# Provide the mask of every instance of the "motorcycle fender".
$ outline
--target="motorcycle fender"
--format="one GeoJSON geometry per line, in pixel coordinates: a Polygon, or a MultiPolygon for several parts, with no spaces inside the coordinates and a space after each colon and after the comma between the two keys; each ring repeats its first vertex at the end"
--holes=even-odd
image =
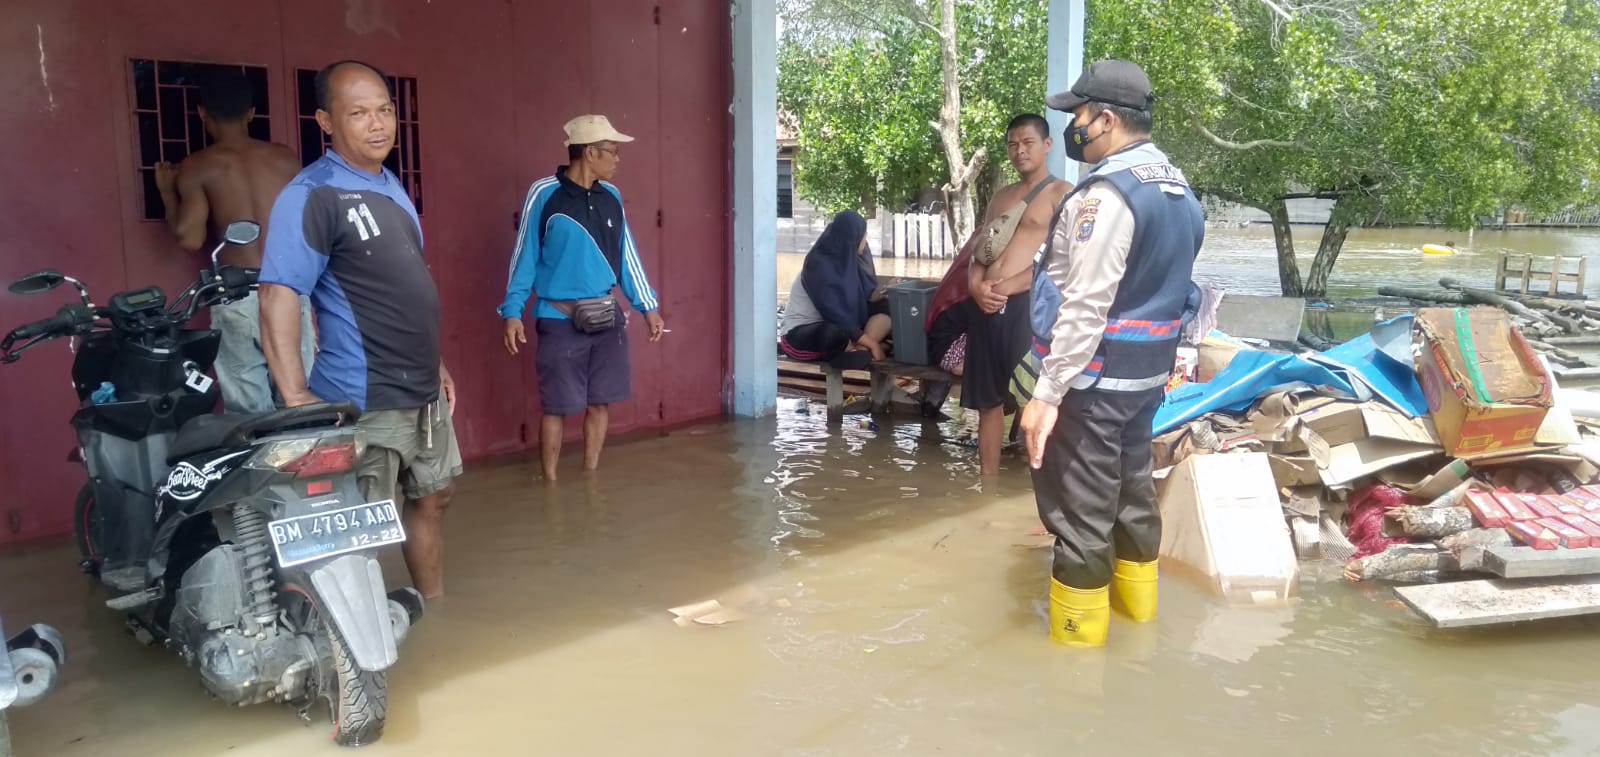
{"type": "Polygon", "coordinates": [[[319,604],[351,651],[357,666],[363,670],[373,672],[385,670],[398,661],[398,651],[381,569],[377,560],[362,554],[351,554],[333,560],[311,571],[311,583],[318,596],[319,604]]]}

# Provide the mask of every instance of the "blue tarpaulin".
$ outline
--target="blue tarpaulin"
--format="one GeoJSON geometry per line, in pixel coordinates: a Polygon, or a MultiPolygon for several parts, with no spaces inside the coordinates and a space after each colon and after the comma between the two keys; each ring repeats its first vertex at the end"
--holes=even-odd
{"type": "Polygon", "coordinates": [[[1343,370],[1353,379],[1364,383],[1373,394],[1409,417],[1416,417],[1427,412],[1426,398],[1416,376],[1412,348],[1413,315],[1406,314],[1377,325],[1369,333],[1309,359],[1343,370]]]}
{"type": "Polygon", "coordinates": [[[1319,355],[1302,356],[1249,350],[1240,350],[1228,365],[1208,383],[1186,383],[1168,393],[1156,416],[1154,432],[1158,435],[1211,412],[1245,412],[1259,397],[1283,391],[1310,391],[1347,399],[1364,400],[1376,397],[1411,417],[1426,413],[1426,401],[1415,375],[1411,349],[1412,315],[1403,315],[1375,327],[1372,332],[1319,355]]]}

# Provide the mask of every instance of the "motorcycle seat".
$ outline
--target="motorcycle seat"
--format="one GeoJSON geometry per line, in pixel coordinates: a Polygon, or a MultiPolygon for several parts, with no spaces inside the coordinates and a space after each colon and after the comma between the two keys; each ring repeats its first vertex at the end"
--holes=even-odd
{"type": "Polygon", "coordinates": [[[203,415],[193,418],[181,427],[169,452],[168,464],[172,465],[201,453],[227,446],[228,437],[242,426],[254,420],[254,416],[230,414],[228,415],[203,415]]]}
{"type": "Polygon", "coordinates": [[[259,436],[297,426],[332,425],[339,423],[353,423],[360,415],[359,409],[351,403],[324,403],[290,408],[263,415],[246,415],[238,414],[198,416],[184,424],[180,429],[168,455],[168,464],[172,465],[205,452],[219,449],[240,447],[251,443],[259,436]]]}

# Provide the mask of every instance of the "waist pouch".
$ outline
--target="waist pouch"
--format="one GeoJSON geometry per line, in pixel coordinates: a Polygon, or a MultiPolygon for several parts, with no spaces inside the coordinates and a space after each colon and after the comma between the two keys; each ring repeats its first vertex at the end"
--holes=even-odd
{"type": "Polygon", "coordinates": [[[617,304],[614,296],[607,295],[603,297],[583,299],[569,302],[552,302],[551,304],[568,317],[576,330],[582,333],[597,333],[613,329],[616,323],[617,304]]]}

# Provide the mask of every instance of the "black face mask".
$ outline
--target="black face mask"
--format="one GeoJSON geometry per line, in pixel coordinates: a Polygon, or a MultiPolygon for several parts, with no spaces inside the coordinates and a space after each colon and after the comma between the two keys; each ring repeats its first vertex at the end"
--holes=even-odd
{"type": "Polygon", "coordinates": [[[1065,154],[1071,160],[1079,163],[1086,162],[1084,150],[1087,144],[1104,136],[1104,132],[1100,135],[1091,138],[1088,134],[1088,128],[1099,118],[1097,117],[1081,127],[1069,125],[1063,133],[1065,154]]]}

